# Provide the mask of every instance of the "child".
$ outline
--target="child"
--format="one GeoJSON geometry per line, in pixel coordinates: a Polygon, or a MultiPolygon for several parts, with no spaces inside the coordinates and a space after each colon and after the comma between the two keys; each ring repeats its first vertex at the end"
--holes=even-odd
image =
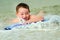
{"type": "Polygon", "coordinates": [[[4,28],[5,30],[11,30],[13,28],[17,26],[21,26],[21,24],[28,24],[33,22],[38,22],[38,21],[41,21],[44,20],[44,17],[42,16],[40,14],[42,13],[40,12],[39,15],[30,15],[30,9],[29,9],[29,6],[26,4],[25,3],[21,3],[16,6],[16,16],[18,17],[12,21],[13,23],[17,23],[17,24],[12,25],[5,28],[4,28]],[[21,24],[18,24],[17,22],[20,22],[21,24]],[[40,15],[40,16],[39,16],[40,15]]]}
{"type": "MultiPolygon", "coordinates": [[[[20,22],[22,21],[20,20],[24,20],[23,24],[24,22],[24,24],[29,23],[36,22],[44,20],[44,17],[43,16],[35,15],[30,15],[30,10],[28,5],[24,3],[21,3],[17,5],[16,8],[16,16],[19,18],[17,18],[12,21],[13,23],[20,22]]],[[[40,13],[39,12],[39,14],[40,14],[40,13]]]]}

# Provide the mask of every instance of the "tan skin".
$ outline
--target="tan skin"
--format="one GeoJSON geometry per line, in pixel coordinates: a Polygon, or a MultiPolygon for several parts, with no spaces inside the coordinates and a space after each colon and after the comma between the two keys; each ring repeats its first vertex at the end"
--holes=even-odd
{"type": "MultiPolygon", "coordinates": [[[[29,10],[25,8],[22,7],[18,9],[18,12],[16,12],[17,17],[21,18],[25,20],[25,23],[29,23],[36,22],[43,20],[45,18],[42,16],[34,15],[30,15],[29,10]]],[[[17,19],[15,19],[11,22],[15,23],[20,21],[16,18],[17,19]]]]}

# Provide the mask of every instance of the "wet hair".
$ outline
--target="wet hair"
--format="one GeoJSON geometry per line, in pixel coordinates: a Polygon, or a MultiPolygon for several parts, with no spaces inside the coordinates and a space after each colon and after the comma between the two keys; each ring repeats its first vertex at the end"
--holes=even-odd
{"type": "Polygon", "coordinates": [[[30,11],[29,6],[27,4],[23,3],[19,3],[16,7],[16,12],[18,12],[18,10],[20,7],[28,9],[30,13],[30,11]]]}

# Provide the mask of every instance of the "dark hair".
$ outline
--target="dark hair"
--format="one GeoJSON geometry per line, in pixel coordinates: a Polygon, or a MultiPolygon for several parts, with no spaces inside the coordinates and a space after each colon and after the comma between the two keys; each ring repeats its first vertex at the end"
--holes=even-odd
{"type": "Polygon", "coordinates": [[[30,11],[29,6],[27,4],[23,3],[19,3],[16,7],[16,12],[18,12],[18,9],[21,7],[28,9],[30,13],[30,11]]]}

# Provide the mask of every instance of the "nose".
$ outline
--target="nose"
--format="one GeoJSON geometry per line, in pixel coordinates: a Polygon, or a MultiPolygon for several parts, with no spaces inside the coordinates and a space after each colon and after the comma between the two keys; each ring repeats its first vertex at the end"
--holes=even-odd
{"type": "Polygon", "coordinates": [[[26,18],[26,15],[24,13],[23,18],[26,18]]]}

